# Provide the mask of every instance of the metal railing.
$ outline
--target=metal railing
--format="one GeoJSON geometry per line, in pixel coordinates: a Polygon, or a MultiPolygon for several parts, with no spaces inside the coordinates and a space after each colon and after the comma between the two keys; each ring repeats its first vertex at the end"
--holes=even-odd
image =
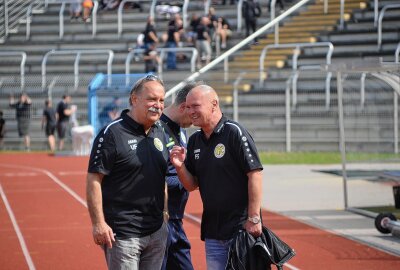
{"type": "Polygon", "coordinates": [[[22,0],[3,0],[3,10],[0,11],[0,18],[3,18],[0,21],[0,43],[4,43],[10,33],[14,33],[17,31],[18,25],[26,19],[27,19],[27,11],[30,7],[30,9],[35,12],[41,12],[47,6],[43,0],[34,0],[30,1],[22,0]]]}
{"type": "MultiPolygon", "coordinates": [[[[326,54],[326,64],[329,65],[331,64],[331,60],[334,48],[333,44],[330,42],[319,42],[315,43],[301,43],[279,44],[271,44],[264,47],[260,55],[259,66],[259,84],[261,87],[264,83],[265,77],[265,61],[267,54],[268,50],[273,49],[280,49],[293,48],[292,65],[293,78],[292,83],[292,87],[293,97],[292,95],[293,106],[296,106],[297,102],[297,82],[299,74],[298,71],[298,58],[300,54],[302,48],[324,47],[328,47],[326,54]]],[[[325,83],[326,103],[326,108],[329,108],[330,104],[330,83],[332,75],[331,72],[327,72],[325,83]]]]}
{"type": "MultiPolygon", "coordinates": [[[[72,0],[62,0],[61,7],[59,13],[59,38],[62,39],[64,35],[64,17],[65,7],[67,3],[76,3],[76,1],[72,0]]],[[[98,7],[99,5],[97,0],[93,0],[93,8],[91,13],[92,29],[92,37],[95,37],[97,32],[97,15],[98,7]]]]}
{"type": "MultiPolygon", "coordinates": [[[[118,38],[120,38],[122,34],[123,30],[123,14],[124,6],[126,3],[133,2],[138,2],[137,0],[124,0],[122,1],[121,1],[118,7],[117,17],[118,23],[118,38]]],[[[153,18],[154,20],[156,2],[158,1],[154,0],[150,0],[146,1],[142,0],[140,2],[152,2],[149,16],[153,18]]]]}
{"type": "MultiPolygon", "coordinates": [[[[208,64],[195,73],[192,74],[184,80],[173,87],[166,93],[166,98],[173,94],[184,86],[188,81],[192,81],[199,77],[202,74],[206,72],[214,67],[222,61],[224,61],[224,69],[226,73],[228,69],[228,57],[230,56],[252,41],[257,37],[264,33],[273,26],[278,23],[304,5],[311,0],[300,0],[276,18],[272,20],[268,23],[250,35],[228,50],[208,64]]],[[[226,78],[226,75],[223,76],[226,78]]]]}
{"type": "Polygon", "coordinates": [[[377,27],[378,22],[379,6],[378,0],[374,0],[374,26],[377,27]]]}
{"type": "Polygon", "coordinates": [[[25,67],[27,56],[27,54],[23,51],[0,51],[0,56],[7,56],[5,57],[14,56],[21,56],[20,69],[20,73],[21,87],[22,91],[25,87],[25,67]]]}
{"type": "MultiPolygon", "coordinates": [[[[160,78],[162,78],[163,68],[162,69],[164,56],[166,52],[190,52],[192,53],[191,60],[191,72],[195,72],[196,70],[196,60],[198,56],[198,52],[196,48],[190,47],[183,47],[179,48],[159,48],[155,49],[160,53],[160,58],[161,62],[158,66],[158,74],[160,78]]],[[[144,53],[145,49],[140,48],[136,48],[129,52],[126,58],[125,63],[125,73],[126,75],[130,74],[130,64],[132,60],[133,57],[139,53],[144,53]]],[[[129,84],[129,81],[127,81],[126,84],[129,84]]]]}
{"type": "Polygon", "coordinates": [[[188,25],[188,12],[189,0],[184,0],[184,2],[182,8],[182,12],[183,28],[186,29],[187,29],[188,25]]]}
{"type": "Polygon", "coordinates": [[[238,101],[238,88],[239,84],[243,78],[243,76],[247,74],[247,72],[241,72],[236,79],[233,84],[233,120],[237,122],[238,122],[239,119],[238,114],[239,116],[238,101]]]}
{"type": "MultiPolygon", "coordinates": [[[[79,85],[79,68],[80,58],[82,54],[108,54],[107,67],[107,75],[112,75],[112,64],[114,56],[114,52],[111,50],[107,50],[97,49],[95,50],[62,50],[58,51],[56,50],[52,50],[46,53],[43,58],[41,66],[42,82],[42,89],[45,90],[47,81],[46,77],[47,73],[47,64],[48,58],[52,55],[75,55],[74,68],[74,87],[76,91],[79,85]]],[[[110,79],[109,83],[111,83],[111,76],[108,76],[110,79]]]]}
{"type": "Polygon", "coordinates": [[[243,0],[239,0],[237,3],[237,32],[240,32],[242,28],[242,14],[243,0]]]}
{"type": "Polygon", "coordinates": [[[377,43],[379,51],[380,50],[382,45],[382,28],[383,20],[386,10],[391,9],[400,9],[400,4],[391,4],[389,5],[385,5],[380,12],[378,22],[378,38],[377,43]]]}
{"type": "Polygon", "coordinates": [[[399,63],[400,48],[400,41],[399,44],[397,46],[395,53],[395,62],[398,63],[399,63]]]}

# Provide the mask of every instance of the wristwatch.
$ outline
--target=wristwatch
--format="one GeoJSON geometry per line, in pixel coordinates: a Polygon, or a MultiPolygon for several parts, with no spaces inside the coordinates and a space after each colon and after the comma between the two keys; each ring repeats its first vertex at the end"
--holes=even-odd
{"type": "Polygon", "coordinates": [[[261,218],[258,216],[254,216],[252,217],[248,217],[248,220],[254,224],[257,224],[261,222],[261,218]]]}

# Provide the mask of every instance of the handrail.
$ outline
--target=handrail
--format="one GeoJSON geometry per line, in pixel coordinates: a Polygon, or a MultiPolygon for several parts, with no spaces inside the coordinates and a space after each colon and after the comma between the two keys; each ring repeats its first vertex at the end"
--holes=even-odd
{"type": "Polygon", "coordinates": [[[285,117],[286,123],[285,127],[286,133],[286,152],[291,152],[291,115],[290,96],[290,89],[291,81],[293,78],[293,74],[289,76],[290,77],[286,80],[285,97],[285,117]]]}
{"type": "Polygon", "coordinates": [[[27,54],[23,51],[0,51],[0,56],[11,56],[15,55],[16,56],[21,56],[20,68],[21,84],[21,89],[24,89],[25,87],[25,67],[27,56],[27,54]]]}
{"type": "Polygon", "coordinates": [[[243,13],[242,15],[243,0],[239,0],[237,3],[237,32],[240,32],[242,28],[242,17],[243,13]]]}
{"type": "MultiPolygon", "coordinates": [[[[276,49],[293,48],[292,65],[292,70],[294,75],[292,82],[293,102],[293,106],[296,106],[297,102],[297,90],[298,68],[297,61],[300,54],[300,49],[303,48],[324,47],[328,47],[328,50],[326,54],[326,63],[327,65],[331,64],[331,60],[334,48],[333,44],[330,42],[318,42],[316,43],[300,43],[278,44],[271,44],[264,47],[260,55],[259,66],[259,85],[262,86],[264,82],[265,78],[264,74],[265,68],[265,60],[267,53],[269,49],[276,49]]],[[[326,108],[329,108],[330,102],[330,82],[332,74],[328,71],[325,83],[326,101],[326,108]]]]}
{"type": "Polygon", "coordinates": [[[225,52],[220,56],[216,58],[207,65],[202,68],[197,72],[192,74],[183,81],[179,83],[170,89],[166,94],[166,98],[173,94],[180,89],[190,81],[194,80],[202,74],[206,72],[211,69],[222,61],[227,62],[228,57],[246,45],[250,42],[255,38],[262,34],[273,26],[278,23],[292,13],[305,4],[311,0],[301,0],[281,14],[276,18],[272,20],[268,23],[256,31],[225,52]]]}
{"type": "Polygon", "coordinates": [[[238,75],[238,76],[236,80],[234,81],[233,86],[233,120],[237,122],[239,121],[238,116],[239,115],[238,111],[238,86],[244,75],[248,73],[243,71],[238,75]]]}
{"type": "Polygon", "coordinates": [[[361,108],[364,108],[365,100],[365,83],[366,75],[367,75],[364,71],[361,75],[360,82],[360,104],[361,108]]]}
{"type": "MultiPolygon", "coordinates": [[[[136,0],[125,0],[121,1],[118,7],[117,17],[118,25],[117,23],[118,31],[118,38],[122,38],[121,37],[123,30],[123,12],[125,3],[130,2],[139,2],[136,0]]],[[[153,12],[151,7],[150,12],[151,13],[150,15],[153,19],[154,17],[154,9],[153,12]]],[[[150,0],[148,1],[152,1],[152,7],[155,0],[150,0]]],[[[142,1],[144,0],[140,0],[142,1]]]]}
{"type": "Polygon", "coordinates": [[[380,12],[379,16],[378,25],[378,38],[377,43],[379,51],[380,50],[382,45],[382,30],[383,18],[385,13],[387,9],[395,9],[400,8],[400,4],[388,4],[390,5],[385,5],[380,12]]]}
{"type": "MultiPolygon", "coordinates": [[[[74,0],[62,0],[61,7],[59,13],[59,38],[62,39],[64,35],[64,14],[66,3],[76,3],[76,1],[74,0]]],[[[97,0],[93,0],[93,4],[94,4],[91,14],[92,20],[92,37],[94,37],[96,36],[97,28],[97,15],[98,5],[99,5],[97,0]]]]}
{"type": "MultiPolygon", "coordinates": [[[[47,72],[46,67],[48,58],[52,55],[76,55],[74,63],[74,70],[75,82],[74,86],[77,90],[79,82],[79,66],[80,56],[83,54],[101,54],[108,53],[107,68],[107,75],[112,75],[112,64],[114,56],[114,52],[112,50],[98,49],[94,49],[92,50],[52,50],[46,53],[43,58],[41,66],[42,72],[41,70],[42,78],[42,88],[45,89],[46,87],[46,76],[47,72]]],[[[111,82],[111,76],[108,76],[109,80],[109,85],[111,82]]]]}
{"type": "Polygon", "coordinates": [[[26,40],[29,40],[30,38],[30,27],[32,15],[32,9],[33,3],[31,3],[28,8],[27,10],[26,17],[26,40]]]}
{"type": "Polygon", "coordinates": [[[184,2],[182,8],[182,12],[183,28],[186,29],[187,29],[188,25],[188,12],[189,0],[184,0],[184,2]]]}
{"type": "Polygon", "coordinates": [[[400,48],[400,41],[399,44],[397,46],[395,53],[395,62],[398,63],[399,63],[400,48]]]}
{"type": "Polygon", "coordinates": [[[198,51],[196,48],[190,47],[180,47],[176,48],[159,48],[156,50],[160,51],[160,56],[161,62],[159,65],[159,71],[161,76],[162,76],[163,68],[162,70],[163,64],[164,54],[167,52],[190,52],[192,53],[191,62],[191,71],[192,73],[196,71],[196,62],[198,55],[198,51]]]}
{"type": "Polygon", "coordinates": [[[209,12],[209,11],[211,4],[211,0],[206,0],[206,2],[204,4],[204,13],[206,16],[209,12]]]}
{"type": "Polygon", "coordinates": [[[344,10],[345,0],[340,0],[340,20],[339,29],[342,30],[344,29],[344,10]]]}
{"type": "MultiPolygon", "coordinates": [[[[271,0],[270,5],[270,19],[272,22],[275,18],[275,16],[276,0],[271,0]]],[[[279,23],[276,23],[274,27],[274,44],[279,44],[279,23]]]]}
{"type": "MultiPolygon", "coordinates": [[[[190,47],[179,47],[177,48],[159,48],[155,49],[160,53],[161,64],[160,62],[158,72],[160,77],[162,77],[162,72],[163,60],[165,52],[192,52],[191,63],[191,72],[195,72],[196,65],[196,61],[198,54],[198,52],[196,48],[190,47]]],[[[142,53],[146,50],[145,49],[137,48],[129,52],[126,58],[125,63],[125,73],[126,75],[130,74],[130,63],[132,59],[136,53],[142,53]]]]}
{"type": "Polygon", "coordinates": [[[35,9],[35,11],[44,11],[41,9],[37,9],[42,7],[43,3],[43,0],[33,0],[29,1],[23,0],[3,0],[2,15],[4,18],[1,23],[3,27],[0,27],[0,43],[4,43],[10,33],[16,32],[18,24],[22,23],[26,23],[25,21],[27,14],[27,9],[35,9]]]}
{"type": "Polygon", "coordinates": [[[378,19],[379,7],[378,0],[374,0],[374,26],[377,27],[378,19]]]}

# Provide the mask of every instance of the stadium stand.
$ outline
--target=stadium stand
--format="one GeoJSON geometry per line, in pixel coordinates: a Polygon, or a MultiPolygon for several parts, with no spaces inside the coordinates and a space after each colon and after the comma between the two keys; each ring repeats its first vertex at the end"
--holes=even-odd
{"type": "MultiPolygon", "coordinates": [[[[130,48],[135,48],[136,38],[144,28],[147,17],[151,9],[151,1],[142,1],[143,13],[136,9],[123,9],[123,28],[119,35],[117,10],[98,10],[96,21],[96,33],[93,37],[93,22],[70,21],[68,7],[63,12],[64,30],[60,39],[60,14],[61,4],[47,1],[49,5],[41,12],[33,12],[31,18],[23,20],[5,39],[0,46],[0,52],[25,52],[27,56],[24,75],[24,89],[33,97],[32,128],[32,149],[46,149],[46,140],[40,128],[40,122],[44,98],[51,97],[57,102],[65,92],[69,92],[78,108],[77,118],[81,125],[87,124],[87,86],[96,73],[107,73],[108,54],[80,55],[78,84],[74,75],[75,54],[49,57],[46,67],[46,82],[42,84],[43,56],[51,50],[109,50],[113,51],[112,74],[125,74],[125,60],[130,48]]],[[[240,120],[252,133],[261,150],[285,150],[285,92],[287,78],[293,74],[292,49],[270,50],[265,60],[266,71],[262,74],[264,82],[260,84],[259,60],[263,47],[276,42],[272,28],[255,44],[246,46],[229,57],[229,73],[226,79],[222,64],[200,77],[219,91],[220,96],[225,103],[224,112],[232,117],[232,87],[241,72],[246,71],[237,87],[242,90],[239,94],[240,120]]],[[[340,21],[340,0],[329,1],[328,12],[324,14],[324,1],[312,0],[281,22],[279,32],[279,44],[300,43],[331,42],[334,46],[332,64],[346,60],[375,59],[382,56],[385,61],[394,61],[396,47],[399,42],[399,9],[388,10],[385,15],[381,48],[377,49],[377,28],[374,24],[374,0],[347,0],[344,9],[344,22],[340,21]]],[[[334,74],[329,85],[330,93],[327,107],[326,84],[326,73],[316,71],[311,74],[305,72],[298,75],[297,90],[297,100],[292,109],[292,124],[293,150],[311,150],[336,151],[338,146],[336,90],[336,82],[334,74]]],[[[7,149],[20,149],[20,140],[17,136],[14,111],[8,108],[8,94],[21,92],[21,57],[0,55],[0,107],[5,113],[7,128],[5,143],[7,149]]],[[[228,42],[226,51],[244,38],[244,25],[241,31],[237,31],[237,5],[214,5],[217,14],[226,17],[234,30],[228,42]]],[[[302,48],[297,62],[298,68],[326,64],[326,48],[302,48]]],[[[163,70],[163,77],[168,89],[190,76],[190,61],[186,59],[178,63],[178,70],[171,71],[163,70]]],[[[168,16],[155,14],[158,35],[166,31],[168,16]]],[[[188,13],[204,14],[204,1],[190,1],[188,13]]],[[[260,1],[262,5],[262,15],[258,21],[259,28],[271,20],[266,3],[260,1]]],[[[370,97],[380,97],[379,104],[393,104],[393,95],[366,94],[370,97]]],[[[130,63],[130,73],[142,73],[144,69],[143,60],[130,63]]],[[[397,1],[379,0],[379,10],[397,1]]],[[[383,105],[381,114],[387,114],[383,105]]],[[[4,1],[0,6],[0,10],[4,10],[4,1]]],[[[293,4],[297,1],[286,1],[293,4]]]]}

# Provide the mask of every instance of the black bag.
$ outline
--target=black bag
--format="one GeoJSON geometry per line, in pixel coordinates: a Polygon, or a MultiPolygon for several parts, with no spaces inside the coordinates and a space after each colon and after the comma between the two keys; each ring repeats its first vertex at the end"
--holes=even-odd
{"type": "Polygon", "coordinates": [[[263,225],[261,237],[255,238],[244,230],[240,230],[233,240],[229,250],[227,264],[225,270],[232,270],[260,269],[264,270],[271,269],[271,265],[276,265],[277,269],[282,269],[283,264],[292,258],[295,254],[294,250],[277,236],[269,229],[263,225]]]}
{"type": "Polygon", "coordinates": [[[272,264],[276,265],[278,269],[282,269],[283,264],[289,260],[296,255],[295,251],[287,244],[283,241],[275,234],[271,230],[264,226],[263,227],[261,236],[256,239],[255,247],[266,252],[260,252],[260,254],[268,255],[268,258],[272,264]]]}

